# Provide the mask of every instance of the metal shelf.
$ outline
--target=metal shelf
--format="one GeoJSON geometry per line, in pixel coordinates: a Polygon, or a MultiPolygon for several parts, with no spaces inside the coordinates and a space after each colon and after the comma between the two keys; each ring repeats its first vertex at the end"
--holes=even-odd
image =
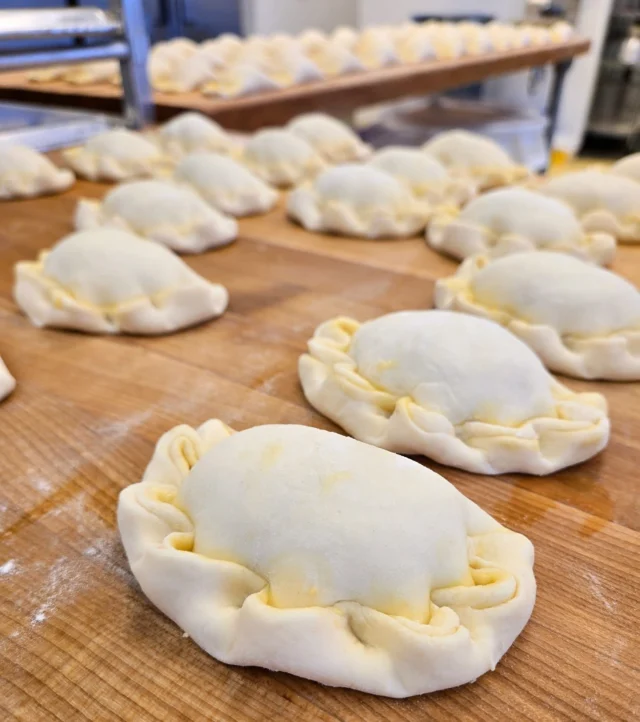
{"type": "Polygon", "coordinates": [[[122,33],[122,26],[119,20],[111,14],[97,8],[62,8],[56,9],[0,10],[0,41],[17,40],[55,39],[79,36],[86,37],[108,37],[122,33]]]}

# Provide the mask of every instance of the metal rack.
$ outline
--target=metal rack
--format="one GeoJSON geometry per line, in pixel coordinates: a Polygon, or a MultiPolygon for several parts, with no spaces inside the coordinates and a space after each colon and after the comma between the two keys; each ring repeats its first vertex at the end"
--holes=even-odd
{"type": "Polygon", "coordinates": [[[629,145],[637,133],[640,120],[640,65],[627,63],[621,58],[623,45],[639,33],[640,22],[640,0],[618,0],[614,4],[607,31],[588,127],[588,132],[594,135],[619,140],[626,140],[629,145]]]}
{"type": "Polygon", "coordinates": [[[85,113],[63,111],[18,105],[0,108],[0,140],[21,140],[19,119],[21,112],[24,140],[42,149],[48,149],[82,141],[98,129],[117,122],[132,127],[142,127],[153,119],[152,97],[146,71],[148,44],[145,28],[145,19],[141,0],[109,0],[109,7],[107,11],[91,7],[25,10],[0,10],[0,71],[11,71],[50,65],[75,64],[84,62],[114,59],[119,62],[123,89],[122,115],[119,121],[114,117],[85,113]],[[7,44],[17,42],[28,42],[27,49],[7,50],[7,44]],[[56,47],[47,47],[53,41],[56,47]]]}

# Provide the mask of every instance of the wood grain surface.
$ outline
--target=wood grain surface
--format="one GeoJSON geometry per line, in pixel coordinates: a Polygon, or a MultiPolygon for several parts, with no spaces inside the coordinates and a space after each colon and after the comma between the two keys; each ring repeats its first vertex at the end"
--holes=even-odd
{"type": "MultiPolygon", "coordinates": [[[[281,210],[241,222],[241,238],[229,248],[186,259],[199,273],[230,288],[230,309],[222,318],[191,330],[163,338],[101,337],[33,328],[11,300],[12,264],[32,257],[71,230],[70,217],[79,196],[101,197],[105,186],[80,183],[59,197],[0,204],[0,352],[19,382],[15,393],[0,406],[0,585],[0,719],[34,721],[176,720],[330,722],[457,720],[577,720],[631,720],[640,716],[640,566],[640,384],[566,382],[574,389],[596,389],[609,398],[613,425],[612,443],[600,456],[582,465],[541,479],[515,475],[490,478],[429,464],[499,520],[534,541],[539,594],[532,620],[493,672],[464,687],[400,702],[255,669],[226,666],[209,657],[145,599],[129,571],[114,524],[119,489],[139,479],[159,436],[171,426],[219,417],[238,430],[263,423],[288,422],[335,428],[306,404],[297,381],[296,361],[317,324],[338,313],[364,320],[393,310],[431,307],[434,279],[454,270],[455,264],[429,250],[421,239],[373,242],[311,235],[287,222],[281,210]]],[[[613,267],[636,283],[640,282],[640,247],[622,247],[613,267]]]]}
{"type": "MultiPolygon", "coordinates": [[[[252,130],[269,124],[280,124],[301,113],[317,110],[344,112],[363,106],[402,97],[419,95],[465,85],[492,76],[562,61],[587,52],[590,44],[587,39],[577,39],[548,46],[489,53],[481,56],[469,56],[453,60],[428,61],[357,73],[228,100],[208,98],[197,92],[171,94],[155,92],[154,97],[158,120],[164,120],[186,109],[198,110],[216,119],[227,127],[240,130],[252,130]]],[[[109,84],[77,86],[64,82],[40,84],[30,83],[24,73],[0,73],[0,99],[51,104],[62,104],[114,112],[119,108],[121,89],[109,84]]]]}

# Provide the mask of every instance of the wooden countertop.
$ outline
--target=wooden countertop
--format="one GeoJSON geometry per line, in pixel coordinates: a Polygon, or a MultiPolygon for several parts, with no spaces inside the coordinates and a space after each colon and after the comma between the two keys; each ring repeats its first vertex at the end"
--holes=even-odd
{"type": "MultiPolygon", "coordinates": [[[[601,390],[610,402],[614,433],[608,450],[583,465],[540,479],[515,475],[484,477],[433,465],[467,495],[508,527],[528,535],[535,544],[539,597],[530,623],[496,669],[472,685],[398,702],[257,669],[226,666],[209,657],[145,599],[131,576],[114,526],[118,490],[139,479],[159,436],[172,426],[218,417],[238,429],[266,423],[289,422],[334,428],[305,402],[297,380],[296,361],[316,325],[339,312],[364,320],[393,310],[431,307],[434,278],[453,272],[455,264],[429,250],[421,239],[374,242],[311,235],[285,222],[281,211],[241,222],[241,238],[229,248],[186,259],[198,272],[229,287],[232,304],[222,319],[164,338],[100,337],[33,328],[11,301],[12,267],[17,260],[29,259],[71,230],[70,219],[78,196],[101,196],[105,187],[82,182],[62,196],[0,205],[0,353],[19,381],[15,393],[0,406],[0,572],[0,717],[27,721],[177,720],[331,722],[454,720],[630,720],[640,715],[639,626],[640,592],[640,384],[567,382],[572,388],[601,390]]],[[[621,247],[614,269],[640,283],[640,247],[621,247]]]]}
{"type": "MultiPolygon", "coordinates": [[[[158,119],[163,120],[184,110],[196,110],[215,118],[226,127],[241,130],[252,130],[272,124],[281,124],[300,113],[318,110],[338,112],[403,97],[421,95],[470,84],[492,76],[562,61],[587,52],[590,46],[589,40],[578,38],[564,43],[463,57],[458,59],[421,62],[350,74],[335,78],[313,82],[279,90],[264,92],[227,100],[204,96],[198,92],[171,94],[155,92],[154,97],[158,119]]],[[[109,84],[74,86],[66,82],[30,83],[23,72],[0,73],[0,99],[69,105],[113,112],[119,110],[121,89],[109,84]]]]}

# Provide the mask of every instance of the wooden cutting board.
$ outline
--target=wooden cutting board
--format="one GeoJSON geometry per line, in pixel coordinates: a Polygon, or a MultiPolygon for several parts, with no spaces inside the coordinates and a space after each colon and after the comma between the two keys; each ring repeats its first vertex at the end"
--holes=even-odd
{"type": "MultiPolygon", "coordinates": [[[[535,544],[539,596],[530,624],[496,668],[472,685],[398,702],[256,669],[225,666],[209,657],[145,599],[130,573],[114,526],[118,490],[139,479],[159,436],[171,426],[219,417],[238,430],[262,423],[290,422],[335,428],[306,404],[297,382],[296,361],[317,324],[339,313],[363,320],[398,309],[431,307],[434,279],[453,271],[456,264],[430,251],[421,239],[375,242],[311,235],[287,223],[281,211],[241,222],[242,237],[229,248],[186,259],[199,273],[230,288],[231,308],[220,320],[166,338],[107,338],[33,328],[11,300],[12,266],[18,260],[29,259],[71,230],[70,220],[78,196],[101,196],[105,187],[80,182],[73,190],[55,198],[0,204],[0,353],[19,381],[16,392],[0,406],[0,666],[0,718],[27,721],[177,720],[331,722],[455,720],[630,720],[640,715],[639,633],[640,585],[640,384],[567,382],[575,389],[602,391],[609,399],[613,424],[612,444],[600,456],[580,466],[540,479],[514,475],[488,478],[430,464],[502,523],[529,536],[535,544]]],[[[640,283],[640,247],[622,247],[614,269],[640,283]]]]}

